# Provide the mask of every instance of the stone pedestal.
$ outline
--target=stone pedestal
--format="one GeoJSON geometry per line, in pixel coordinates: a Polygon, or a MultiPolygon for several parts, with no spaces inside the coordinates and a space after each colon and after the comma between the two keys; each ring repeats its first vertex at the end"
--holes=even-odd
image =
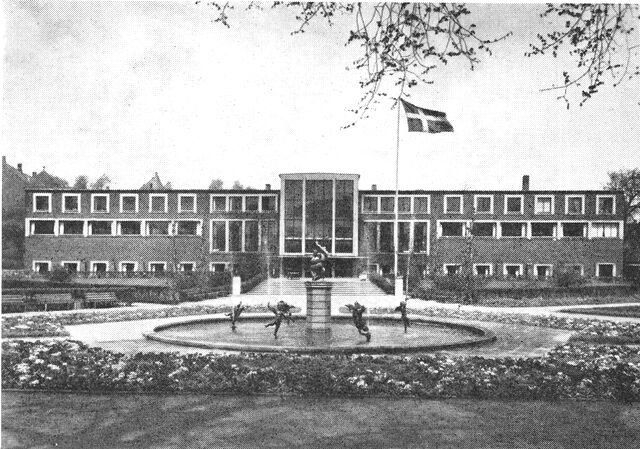
{"type": "Polygon", "coordinates": [[[323,281],[307,281],[305,284],[307,295],[307,304],[306,327],[307,333],[316,334],[329,334],[331,330],[331,295],[332,283],[323,281]]]}
{"type": "Polygon", "coordinates": [[[398,299],[404,299],[404,278],[402,277],[397,277],[395,280],[395,297],[398,299]]]}
{"type": "Polygon", "coordinates": [[[241,277],[239,276],[234,276],[232,279],[232,292],[231,292],[233,296],[236,296],[241,294],[241,277]]]}

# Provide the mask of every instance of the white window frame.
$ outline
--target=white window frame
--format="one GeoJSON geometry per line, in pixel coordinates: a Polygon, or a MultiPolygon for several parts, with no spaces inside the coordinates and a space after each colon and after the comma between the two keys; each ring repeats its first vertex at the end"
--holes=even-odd
{"type": "Polygon", "coordinates": [[[460,263],[447,263],[443,264],[443,274],[445,275],[449,275],[447,268],[447,267],[451,266],[455,266],[458,267],[458,268],[454,274],[461,274],[462,268],[462,264],[460,263]]]}
{"type": "Polygon", "coordinates": [[[214,194],[210,194],[209,203],[210,208],[209,206],[210,213],[227,212],[229,209],[229,204],[228,195],[214,194]],[[224,209],[220,210],[221,209],[214,209],[213,206],[213,199],[216,198],[223,198],[224,200],[224,209]]]}
{"type": "Polygon", "coordinates": [[[62,236],[82,236],[86,235],[87,231],[87,220],[73,219],[69,218],[71,219],[64,219],[56,220],[58,228],[57,231],[57,235],[62,236]],[[66,221],[82,222],[83,224],[83,228],[82,233],[78,234],[68,234],[63,232],[64,228],[64,222],[68,222],[66,221]]]}
{"type": "Polygon", "coordinates": [[[76,261],[78,260],[74,261],[62,261],[60,262],[60,266],[64,267],[65,264],[76,264],[76,272],[80,272],[80,261],[76,261]]]}
{"type": "Polygon", "coordinates": [[[139,195],[134,193],[124,193],[119,195],[119,209],[120,213],[139,213],[139,195]],[[124,197],[135,197],[135,211],[125,211],[123,208],[123,201],[124,197]]]}
{"type": "Polygon", "coordinates": [[[217,219],[211,219],[209,229],[209,240],[210,244],[209,253],[224,253],[228,252],[229,232],[229,228],[228,221],[230,220],[224,219],[225,220],[217,219]],[[213,223],[215,222],[220,223],[224,223],[225,235],[225,243],[223,249],[215,249],[214,251],[213,244],[214,240],[213,233],[213,223]]]}
{"type": "Polygon", "coordinates": [[[464,208],[464,196],[462,195],[444,195],[443,206],[443,213],[446,214],[459,214],[459,215],[463,214],[464,208]],[[455,212],[450,212],[447,210],[448,200],[448,199],[452,198],[459,198],[460,200],[460,206],[459,211],[455,212]]]}
{"type": "Polygon", "coordinates": [[[585,195],[573,194],[571,195],[565,195],[565,215],[584,215],[585,213],[585,195]],[[569,210],[569,199],[571,199],[572,198],[580,198],[581,200],[581,212],[579,213],[569,213],[568,208],[569,210]]]}
{"type": "Polygon", "coordinates": [[[229,212],[244,212],[245,210],[245,196],[240,194],[231,194],[227,196],[227,208],[229,212]],[[241,204],[241,206],[239,210],[233,210],[232,207],[232,199],[234,198],[240,198],[241,204]]]}
{"type": "Polygon", "coordinates": [[[492,276],[494,271],[492,263],[474,263],[473,265],[473,269],[474,275],[479,276],[479,274],[477,268],[479,266],[488,266],[489,268],[489,272],[488,276],[492,276]]]}
{"type": "Polygon", "coordinates": [[[231,262],[220,262],[222,261],[216,262],[215,261],[209,263],[209,270],[210,272],[214,272],[214,265],[223,265],[225,266],[225,270],[223,271],[228,271],[228,268],[231,264],[231,262]]]}
{"type": "Polygon", "coordinates": [[[466,231],[465,232],[465,236],[472,236],[472,225],[478,223],[489,223],[493,224],[493,232],[492,236],[473,236],[473,238],[489,239],[490,238],[497,238],[498,236],[499,221],[493,220],[476,220],[472,221],[468,221],[465,227],[466,231]]]}
{"type": "Polygon", "coordinates": [[[614,195],[596,195],[596,215],[612,216],[616,214],[616,196],[614,195]],[[613,207],[612,208],[612,213],[602,213],[600,210],[600,200],[602,199],[611,199],[613,207]]]}
{"type": "Polygon", "coordinates": [[[436,220],[437,227],[436,228],[437,234],[437,238],[459,238],[467,236],[467,232],[468,222],[461,220],[436,220]],[[442,223],[458,223],[462,224],[462,235],[452,236],[443,236],[442,223]]]}
{"type": "Polygon", "coordinates": [[[527,237],[535,239],[559,239],[561,235],[560,225],[558,224],[561,222],[546,220],[536,220],[527,222],[528,233],[527,237]],[[533,224],[549,224],[553,225],[554,232],[552,236],[533,236],[533,224]]]}
{"type": "Polygon", "coordinates": [[[153,194],[149,194],[149,213],[168,213],[168,194],[163,194],[151,193],[153,194]],[[153,202],[153,198],[155,197],[159,197],[164,198],[164,211],[154,211],[152,210],[153,202]]]}
{"type": "Polygon", "coordinates": [[[430,214],[431,212],[431,196],[429,195],[413,195],[412,200],[412,213],[415,214],[430,214]],[[417,212],[415,206],[415,200],[419,198],[426,198],[427,204],[427,211],[425,212],[417,212]]]}
{"type": "Polygon", "coordinates": [[[36,218],[34,219],[27,219],[28,227],[25,231],[28,232],[28,236],[57,236],[59,231],[59,221],[52,219],[40,219],[36,218]],[[53,222],[54,225],[52,234],[35,234],[35,222],[44,222],[53,222]]]}
{"type": "Polygon", "coordinates": [[[120,261],[118,264],[119,272],[126,272],[123,268],[123,264],[132,264],[134,265],[134,269],[133,272],[139,271],[138,270],[138,262],[136,261],[120,261]]]}
{"type": "Polygon", "coordinates": [[[499,221],[499,238],[513,239],[520,238],[527,238],[529,233],[529,227],[527,222],[521,221],[499,221]],[[520,236],[504,236],[502,227],[506,222],[506,224],[519,223],[523,228],[520,236]]]}
{"type": "MultiPolygon", "coordinates": [[[[116,236],[133,237],[140,237],[146,235],[146,220],[127,219],[116,220],[115,224],[116,230],[116,236]],[[140,234],[123,234],[121,229],[122,225],[120,224],[123,222],[140,222],[140,234]]],[[[155,221],[157,220],[149,220],[151,221],[155,221]]],[[[159,222],[163,220],[158,220],[159,222]]]]}
{"type": "Polygon", "coordinates": [[[534,200],[534,215],[553,215],[555,212],[555,196],[553,195],[535,195],[534,200]],[[538,200],[543,198],[550,198],[551,200],[551,208],[550,212],[539,212],[538,209],[538,200]]]}
{"type": "Polygon", "coordinates": [[[600,272],[600,266],[603,265],[612,265],[612,277],[616,277],[616,264],[611,262],[597,262],[596,265],[596,277],[601,277],[600,272]]]}
{"type": "Polygon", "coordinates": [[[381,214],[390,214],[395,213],[397,206],[394,195],[378,195],[378,213],[381,214]],[[393,210],[391,211],[383,211],[382,208],[382,198],[390,198],[394,201],[392,201],[393,205],[393,210]]]}
{"type": "Polygon", "coordinates": [[[524,213],[524,195],[505,195],[504,198],[504,215],[523,215],[524,213]],[[517,198],[520,199],[520,209],[518,212],[508,211],[508,200],[513,198],[517,198]]]}
{"type": "Polygon", "coordinates": [[[605,239],[609,240],[616,239],[624,239],[624,223],[620,221],[596,221],[587,223],[586,222],[588,235],[589,239],[605,239]],[[596,225],[612,225],[616,224],[618,228],[618,237],[602,237],[598,235],[595,235],[595,229],[594,229],[596,225]]]}
{"type": "Polygon", "coordinates": [[[162,272],[166,273],[168,268],[167,269],[167,265],[168,265],[166,261],[150,261],[147,266],[148,268],[148,272],[156,272],[158,271],[154,270],[151,269],[152,265],[157,264],[162,264],[163,266],[164,267],[162,272]]]}
{"type": "Polygon", "coordinates": [[[97,213],[101,214],[110,212],[110,196],[111,195],[102,193],[98,194],[99,193],[95,193],[91,194],[91,213],[97,213]],[[104,211],[97,211],[95,208],[95,198],[98,197],[106,197],[106,210],[104,211]]]}
{"type": "Polygon", "coordinates": [[[363,195],[362,202],[362,208],[361,213],[366,214],[379,214],[380,212],[380,196],[378,195],[363,195]],[[376,206],[376,210],[374,211],[369,211],[365,210],[365,198],[371,198],[375,200],[376,206]]]}
{"type": "Polygon", "coordinates": [[[542,263],[544,264],[534,264],[534,276],[538,276],[537,272],[537,268],[540,267],[547,267],[549,270],[549,274],[546,276],[544,277],[548,278],[553,276],[553,272],[554,272],[552,264],[546,264],[542,263]]]}
{"type": "Polygon", "coordinates": [[[88,219],[86,225],[86,236],[95,236],[102,237],[111,235],[111,236],[115,235],[116,230],[117,226],[116,225],[115,220],[101,219],[88,219]],[[94,234],[89,231],[93,231],[92,227],[90,222],[106,222],[110,223],[110,234],[94,234]]]}
{"type": "Polygon", "coordinates": [[[479,195],[474,195],[474,214],[493,214],[494,212],[494,197],[493,195],[485,194],[477,194],[479,195]],[[480,198],[489,198],[490,200],[490,209],[487,213],[487,211],[478,211],[478,199],[480,198]]]}
{"type": "Polygon", "coordinates": [[[62,194],[61,209],[63,213],[80,213],[81,211],[81,194],[65,193],[62,194]],[[66,208],[66,204],[65,199],[68,197],[76,197],[78,202],[78,209],[76,210],[67,210],[66,208]]]}
{"type": "Polygon", "coordinates": [[[178,218],[170,223],[170,232],[172,229],[176,231],[172,235],[179,237],[185,237],[202,236],[203,232],[203,219],[183,218],[178,218]],[[196,230],[196,234],[178,234],[178,222],[197,222],[196,230]]]}
{"type": "Polygon", "coordinates": [[[512,263],[504,263],[503,266],[503,276],[509,276],[507,272],[507,266],[518,266],[519,268],[519,274],[515,277],[522,277],[524,274],[524,264],[512,263]]]}
{"type": "Polygon", "coordinates": [[[34,193],[32,198],[33,202],[33,212],[36,213],[51,213],[52,211],[52,193],[34,193]],[[46,197],[48,202],[48,206],[47,210],[38,210],[36,207],[36,198],[38,197],[46,197]]]}
{"type": "MultiPolygon", "coordinates": [[[[150,219],[146,220],[142,220],[141,227],[141,232],[140,236],[155,237],[168,237],[173,235],[173,225],[175,222],[170,220],[154,219],[150,219]],[[149,231],[149,226],[150,222],[167,222],[167,234],[151,234],[149,231]]],[[[134,221],[132,220],[122,220],[125,221],[134,221]]],[[[135,236],[135,234],[132,235],[135,236]]]]}
{"type": "Polygon", "coordinates": [[[179,270],[180,272],[184,272],[185,271],[183,265],[184,264],[193,264],[193,268],[192,272],[196,272],[197,270],[197,265],[195,261],[180,261],[178,265],[179,265],[179,270]]]}
{"type": "Polygon", "coordinates": [[[94,264],[102,263],[106,264],[106,268],[105,272],[111,271],[109,269],[109,261],[101,261],[97,260],[99,261],[90,261],[90,272],[95,273],[98,271],[96,270],[94,264]]]}
{"type": "Polygon", "coordinates": [[[197,195],[195,194],[178,194],[178,213],[197,213],[197,195]],[[193,210],[182,210],[182,208],[181,201],[183,197],[189,197],[193,198],[193,203],[194,205],[193,210]]]}
{"type": "Polygon", "coordinates": [[[413,196],[411,195],[400,195],[399,194],[397,203],[398,209],[398,213],[404,215],[404,216],[408,215],[413,214],[413,196]],[[400,211],[399,206],[400,200],[401,198],[408,199],[409,201],[409,212],[404,212],[400,211]]]}
{"type": "Polygon", "coordinates": [[[47,264],[47,272],[51,272],[52,268],[52,261],[48,260],[33,260],[32,263],[32,271],[37,272],[39,271],[37,270],[36,269],[36,264],[47,264]]]}
{"type": "MultiPolygon", "coordinates": [[[[260,195],[259,196],[259,212],[273,213],[278,212],[278,195],[274,194],[262,194],[260,195]],[[263,198],[265,197],[269,197],[274,198],[274,206],[275,206],[273,210],[263,210],[263,198]]],[[[250,196],[255,196],[253,195],[247,195],[250,196]]]]}

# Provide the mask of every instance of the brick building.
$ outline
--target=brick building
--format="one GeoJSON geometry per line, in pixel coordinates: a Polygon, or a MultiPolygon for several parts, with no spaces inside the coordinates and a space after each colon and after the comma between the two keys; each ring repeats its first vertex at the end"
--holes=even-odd
{"type": "Polygon", "coordinates": [[[400,190],[397,207],[393,190],[360,190],[358,174],[294,173],[280,175],[281,190],[273,190],[268,186],[261,190],[82,190],[30,189],[26,197],[25,264],[35,270],[45,271],[60,263],[77,271],[132,271],[201,270],[220,271],[239,266],[251,259],[264,261],[272,275],[302,274],[316,239],[331,252],[332,276],[356,276],[366,270],[386,274],[393,270],[395,244],[399,249],[399,272],[404,273],[408,264],[422,274],[432,271],[453,273],[461,269],[472,248],[474,272],[481,275],[516,276],[549,276],[558,270],[575,270],[587,276],[611,277],[622,274],[624,223],[621,215],[622,193],[589,190],[569,191],[530,190],[528,177],[524,177],[521,190],[444,191],[400,190]],[[396,233],[395,206],[399,217],[396,233]]]}

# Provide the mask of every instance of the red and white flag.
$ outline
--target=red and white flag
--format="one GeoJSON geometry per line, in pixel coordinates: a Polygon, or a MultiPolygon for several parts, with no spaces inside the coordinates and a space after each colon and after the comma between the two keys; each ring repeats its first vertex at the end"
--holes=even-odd
{"type": "Polygon", "coordinates": [[[429,133],[452,132],[454,131],[452,126],[445,116],[447,115],[443,112],[418,107],[402,99],[401,99],[407,118],[409,132],[425,132],[429,133]]]}

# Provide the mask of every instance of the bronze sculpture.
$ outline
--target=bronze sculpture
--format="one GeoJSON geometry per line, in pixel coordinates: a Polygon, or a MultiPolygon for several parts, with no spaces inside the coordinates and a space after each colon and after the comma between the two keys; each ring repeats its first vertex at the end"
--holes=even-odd
{"type": "Polygon", "coordinates": [[[346,307],[352,314],[353,322],[359,333],[361,335],[365,336],[368,343],[371,339],[371,334],[367,325],[363,318],[363,314],[366,310],[366,306],[360,305],[357,301],[352,305],[347,303],[346,307]]]}
{"type": "Polygon", "coordinates": [[[239,318],[241,313],[246,309],[242,306],[242,302],[239,302],[232,310],[232,311],[224,315],[231,317],[230,318],[231,322],[231,327],[232,331],[236,331],[236,322],[237,322],[239,318]]]}
{"type": "Polygon", "coordinates": [[[404,325],[404,332],[407,333],[407,329],[410,325],[410,322],[407,316],[407,301],[405,300],[401,301],[399,306],[395,308],[395,312],[400,312],[401,316],[401,319],[404,325]]]}
{"type": "Polygon", "coordinates": [[[283,320],[286,320],[288,325],[293,321],[291,309],[294,307],[281,300],[276,305],[276,307],[272,307],[269,302],[266,307],[275,315],[275,319],[270,323],[266,324],[265,327],[275,326],[274,331],[274,338],[277,339],[278,338],[277,334],[283,320]]]}
{"type": "Polygon", "coordinates": [[[312,256],[310,260],[310,264],[309,269],[312,275],[312,281],[316,281],[324,278],[326,273],[326,267],[328,255],[326,248],[322,247],[316,239],[315,244],[312,256]]]}

